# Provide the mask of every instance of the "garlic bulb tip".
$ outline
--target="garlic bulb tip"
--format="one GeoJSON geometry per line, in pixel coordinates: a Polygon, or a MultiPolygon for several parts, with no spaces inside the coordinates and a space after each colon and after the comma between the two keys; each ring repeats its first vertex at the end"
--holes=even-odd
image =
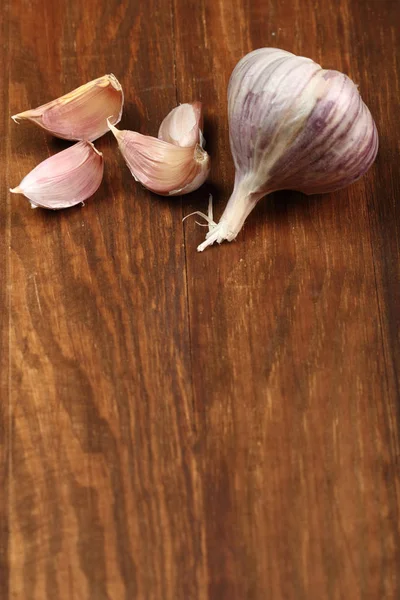
{"type": "Polygon", "coordinates": [[[114,124],[112,124],[110,120],[111,118],[112,117],[108,117],[107,120],[107,124],[110,130],[116,138],[118,141],[118,137],[120,134],[120,130],[117,129],[114,124]]]}
{"type": "Polygon", "coordinates": [[[90,146],[93,150],[99,157],[103,157],[103,153],[95,147],[93,143],[89,141],[87,142],[86,143],[90,145],[90,146]]]}

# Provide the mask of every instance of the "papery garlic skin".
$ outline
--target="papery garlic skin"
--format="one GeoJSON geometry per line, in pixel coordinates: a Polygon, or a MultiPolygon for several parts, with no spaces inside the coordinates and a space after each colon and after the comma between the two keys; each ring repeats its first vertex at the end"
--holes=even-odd
{"type": "Polygon", "coordinates": [[[369,168],[375,159],[378,148],[378,136],[375,124],[354,83],[345,75],[337,71],[325,70],[313,61],[276,48],[263,48],[248,54],[237,64],[231,76],[228,89],[228,106],[230,142],[236,170],[234,190],[218,225],[209,233],[205,242],[197,248],[200,252],[212,243],[235,239],[249,213],[263,196],[277,190],[291,189],[310,194],[330,192],[346,186],[360,178],[369,168]]]}
{"type": "Polygon", "coordinates": [[[30,120],[55,136],[63,139],[93,141],[108,132],[107,117],[114,126],[121,120],[124,98],[122,87],[116,77],[112,74],[108,74],[85,84],[61,97],[37,108],[16,114],[11,118],[17,123],[22,120],[30,120]]]}
{"type": "Polygon", "coordinates": [[[119,130],[110,124],[110,128],[115,136],[122,155],[134,178],[149,190],[158,194],[171,196],[182,195],[193,191],[202,185],[208,176],[210,165],[209,155],[198,145],[191,147],[181,147],[150,136],[146,136],[136,132],[119,130]]]}
{"type": "Polygon", "coordinates": [[[166,142],[183,147],[192,147],[198,144],[203,148],[204,140],[202,133],[203,125],[203,116],[202,103],[198,101],[191,103],[184,103],[173,109],[164,119],[159,129],[158,138],[166,142]]]}
{"type": "Polygon", "coordinates": [[[100,186],[103,176],[104,167],[102,154],[89,142],[80,142],[43,161],[28,174],[16,188],[9,190],[13,193],[25,195],[30,201],[33,208],[40,207],[56,210],[70,207],[83,202],[92,196],[100,186]]]}

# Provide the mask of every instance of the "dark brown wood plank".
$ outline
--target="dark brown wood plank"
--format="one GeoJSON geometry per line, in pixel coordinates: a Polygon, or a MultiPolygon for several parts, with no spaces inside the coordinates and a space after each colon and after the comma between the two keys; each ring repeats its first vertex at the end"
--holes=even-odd
{"type": "MultiPolygon", "coordinates": [[[[117,150],[111,134],[95,144],[105,155],[105,178],[101,189],[85,206],[57,213],[31,209],[22,197],[13,197],[11,213],[11,316],[13,437],[9,529],[10,597],[19,599],[68,598],[144,598],[148,599],[201,597],[204,578],[201,553],[203,527],[191,422],[192,401],[185,270],[180,203],[152,196],[135,183],[117,150]]],[[[121,81],[127,98],[122,126],[155,134],[161,120],[176,103],[171,16],[168,4],[155,0],[148,3],[48,2],[17,0],[11,6],[10,114],[56,97],[86,81],[112,70],[121,81]]],[[[12,125],[8,169],[12,186],[38,162],[66,145],[51,139],[35,127],[12,125]]]]}
{"type": "Polygon", "coordinates": [[[8,35],[9,27],[8,3],[4,2],[0,14],[0,60],[3,67],[3,72],[0,81],[0,105],[1,111],[0,120],[3,137],[0,147],[0,180],[2,184],[0,188],[0,583],[0,600],[7,600],[8,594],[8,545],[9,539],[8,530],[9,526],[8,521],[9,480],[8,475],[9,460],[10,420],[9,385],[9,317],[8,294],[9,234],[8,205],[9,200],[7,174],[7,151],[8,105],[9,61],[8,35]]]}
{"type": "MultiPolygon", "coordinates": [[[[220,2],[175,0],[178,100],[200,98],[206,109],[205,135],[210,141],[213,163],[211,186],[219,215],[233,186],[233,168],[229,148],[226,108],[226,88],[231,70],[244,53],[257,47],[275,46],[314,58],[328,68],[343,70],[354,78],[377,121],[382,145],[377,163],[364,179],[342,192],[308,199],[294,192],[277,193],[259,205],[235,243],[214,247],[199,255],[194,250],[205,233],[187,220],[186,237],[195,401],[198,416],[204,504],[207,516],[207,557],[210,598],[294,599],[307,598],[396,598],[400,596],[399,473],[399,337],[400,291],[398,138],[395,117],[398,94],[399,3],[387,1],[345,0],[338,2],[220,2]],[[188,14],[197,14],[189,29],[181,26],[188,14]]],[[[186,213],[206,208],[207,196],[202,190],[186,202],[186,213]]]]}
{"type": "Polygon", "coordinates": [[[275,600],[394,600],[400,597],[399,443],[400,293],[398,130],[400,4],[395,0],[285,0],[252,1],[168,0],[59,3],[17,0],[2,10],[0,56],[5,67],[0,92],[7,143],[0,145],[0,173],[9,188],[43,158],[67,146],[34,128],[10,123],[8,115],[59,95],[92,78],[113,70],[125,88],[126,104],[122,126],[153,134],[174,103],[200,98],[205,104],[207,148],[213,159],[210,183],[184,199],[162,199],[147,193],[133,181],[110,135],[96,143],[106,160],[105,179],[95,198],[81,207],[58,213],[31,210],[27,202],[0,189],[0,307],[2,315],[0,345],[0,598],[18,600],[68,599],[275,600]],[[364,179],[343,192],[310,199],[293,192],[279,193],[259,205],[235,243],[195,253],[204,232],[191,220],[181,223],[182,215],[205,207],[211,190],[219,215],[233,186],[233,168],[228,139],[225,90],[233,66],[248,50],[269,45],[308,55],[328,67],[346,71],[357,83],[378,124],[382,146],[376,164],[364,179]]]}

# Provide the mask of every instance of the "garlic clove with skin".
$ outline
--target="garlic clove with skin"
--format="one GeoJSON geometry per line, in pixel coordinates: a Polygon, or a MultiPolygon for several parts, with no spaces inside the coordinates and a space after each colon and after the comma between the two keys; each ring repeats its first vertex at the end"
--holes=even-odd
{"type": "Polygon", "coordinates": [[[203,116],[202,103],[198,101],[191,103],[184,103],[173,109],[165,118],[161,124],[158,134],[158,138],[162,140],[181,147],[191,147],[199,144],[202,148],[204,145],[204,140],[202,132],[203,124],[203,116]]]}
{"type": "Polygon", "coordinates": [[[337,71],[325,70],[311,59],[297,56],[275,48],[263,48],[247,54],[236,66],[231,76],[228,89],[228,108],[230,143],[236,171],[234,189],[220,220],[206,236],[206,240],[198,248],[199,252],[215,242],[235,239],[249,214],[262,197],[276,190],[290,189],[309,194],[327,193],[342,188],[357,180],[369,169],[375,159],[378,148],[378,135],[374,121],[367,107],[363,102],[356,86],[347,76],[337,71]]]}
{"type": "Polygon", "coordinates": [[[186,194],[195,190],[203,184],[208,175],[210,167],[210,157],[198,144],[188,147],[181,147],[153,137],[130,131],[119,130],[110,123],[110,128],[117,140],[119,148],[134,178],[151,191],[160,195],[173,196],[186,194]]]}
{"type": "Polygon", "coordinates": [[[63,139],[93,141],[108,132],[107,117],[114,126],[121,120],[124,99],[122,87],[114,75],[108,74],[85,84],[59,98],[37,108],[19,113],[11,117],[16,122],[28,119],[55,136],[63,139]]]}
{"type": "Polygon", "coordinates": [[[70,207],[83,202],[92,196],[100,185],[103,175],[103,156],[91,143],[82,141],[43,161],[26,176],[16,188],[9,190],[15,194],[23,194],[30,200],[32,208],[41,207],[56,210],[70,207]]]}

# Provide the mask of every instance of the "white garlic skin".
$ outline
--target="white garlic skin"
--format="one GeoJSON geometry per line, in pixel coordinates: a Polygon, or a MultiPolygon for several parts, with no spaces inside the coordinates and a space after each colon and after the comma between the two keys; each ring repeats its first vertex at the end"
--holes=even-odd
{"type": "Polygon", "coordinates": [[[205,242],[198,247],[199,252],[215,242],[230,241],[236,238],[248,215],[263,196],[276,190],[291,189],[308,194],[326,193],[342,188],[357,180],[369,169],[378,152],[378,136],[375,124],[369,110],[362,100],[355,84],[345,75],[337,71],[325,70],[311,59],[297,56],[277,48],[263,48],[251,52],[239,61],[231,76],[228,88],[228,108],[230,143],[236,171],[234,190],[219,223],[208,234],[205,242]]]}
{"type": "Polygon", "coordinates": [[[252,52],[243,58],[234,69],[228,86],[228,108],[231,148],[239,180],[250,176],[253,180],[252,191],[265,193],[279,189],[293,189],[309,194],[330,192],[348,185],[363,175],[374,161],[378,148],[378,137],[376,127],[368,108],[363,102],[356,86],[347,76],[337,71],[323,69],[311,59],[300,57],[279,49],[265,48],[252,52]]]}

